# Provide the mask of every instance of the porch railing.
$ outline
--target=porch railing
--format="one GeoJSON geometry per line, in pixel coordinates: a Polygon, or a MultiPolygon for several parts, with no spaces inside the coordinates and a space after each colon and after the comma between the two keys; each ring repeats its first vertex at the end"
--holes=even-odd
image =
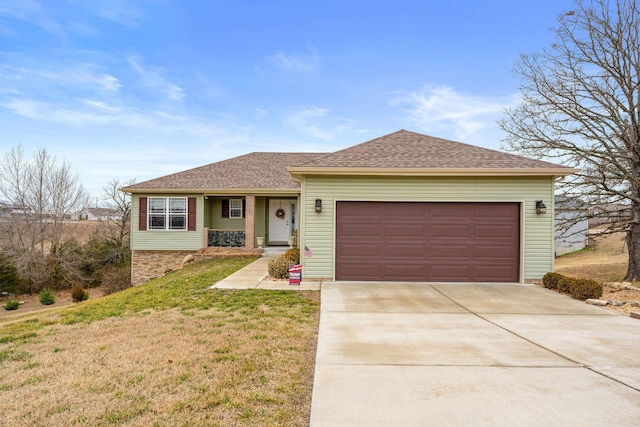
{"type": "Polygon", "coordinates": [[[246,238],[245,231],[243,230],[208,230],[208,234],[207,245],[210,247],[244,247],[246,238]]]}

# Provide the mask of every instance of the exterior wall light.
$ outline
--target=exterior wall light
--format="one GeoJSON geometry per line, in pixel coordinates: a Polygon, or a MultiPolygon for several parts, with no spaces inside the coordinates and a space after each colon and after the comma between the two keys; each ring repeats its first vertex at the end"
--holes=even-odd
{"type": "Polygon", "coordinates": [[[543,202],[542,200],[538,200],[537,202],[536,200],[536,213],[540,215],[546,214],[546,206],[543,202]]]}
{"type": "Polygon", "coordinates": [[[322,199],[316,199],[315,202],[315,212],[317,213],[321,213],[322,209],[322,199]]]}

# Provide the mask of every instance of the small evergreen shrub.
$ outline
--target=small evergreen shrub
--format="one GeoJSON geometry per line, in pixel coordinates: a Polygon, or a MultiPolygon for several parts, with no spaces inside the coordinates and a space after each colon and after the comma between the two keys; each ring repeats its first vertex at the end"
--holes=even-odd
{"type": "Polygon", "coordinates": [[[570,293],[573,298],[581,300],[592,299],[599,299],[603,293],[603,289],[602,285],[598,282],[592,279],[577,279],[572,281],[570,285],[570,293]]]}
{"type": "Polygon", "coordinates": [[[10,258],[3,253],[0,252],[0,291],[3,292],[14,293],[18,293],[20,290],[21,281],[16,267],[10,258]]]}
{"type": "Polygon", "coordinates": [[[73,302],[80,302],[88,299],[89,298],[89,294],[87,290],[85,290],[84,286],[80,284],[77,284],[72,288],[71,293],[71,297],[73,302]]]}
{"type": "Polygon", "coordinates": [[[40,303],[44,305],[51,305],[55,303],[55,297],[52,292],[48,289],[45,289],[40,292],[39,296],[40,300],[40,303]]]}
{"type": "Polygon", "coordinates": [[[9,299],[11,300],[9,300],[6,301],[5,306],[4,305],[5,310],[15,310],[19,308],[19,304],[20,305],[18,301],[9,299]]]}
{"type": "Polygon", "coordinates": [[[281,256],[287,259],[289,259],[291,264],[299,264],[300,262],[300,250],[296,248],[293,248],[288,250],[281,256]]]}
{"type": "Polygon", "coordinates": [[[290,264],[293,264],[290,259],[286,258],[282,256],[271,258],[268,263],[268,272],[271,277],[278,279],[285,279],[289,277],[288,269],[290,264]]]}
{"type": "Polygon", "coordinates": [[[571,284],[575,281],[575,279],[568,277],[564,276],[558,280],[557,285],[557,290],[562,293],[569,294],[570,292],[570,288],[571,284]]]}
{"type": "Polygon", "coordinates": [[[558,289],[558,283],[562,278],[566,277],[558,273],[553,272],[549,272],[544,275],[542,279],[542,283],[545,288],[552,289],[558,289]]]}

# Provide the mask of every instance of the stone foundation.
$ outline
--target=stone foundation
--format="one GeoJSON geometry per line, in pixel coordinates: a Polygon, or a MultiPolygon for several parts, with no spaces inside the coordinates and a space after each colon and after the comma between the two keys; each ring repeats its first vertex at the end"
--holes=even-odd
{"type": "Polygon", "coordinates": [[[235,257],[260,257],[264,249],[250,249],[242,247],[208,247],[197,251],[194,255],[195,261],[206,259],[235,257]]]}
{"type": "Polygon", "coordinates": [[[253,249],[225,247],[219,247],[217,248],[208,248],[197,251],[150,251],[142,250],[132,251],[132,260],[131,281],[132,285],[136,286],[154,278],[159,277],[173,270],[180,268],[183,261],[187,255],[192,254],[195,261],[206,259],[245,256],[259,257],[262,253],[262,249],[253,249]]]}
{"type": "Polygon", "coordinates": [[[134,286],[138,285],[154,278],[159,277],[179,267],[186,256],[194,251],[132,251],[132,259],[131,282],[134,286]]]}

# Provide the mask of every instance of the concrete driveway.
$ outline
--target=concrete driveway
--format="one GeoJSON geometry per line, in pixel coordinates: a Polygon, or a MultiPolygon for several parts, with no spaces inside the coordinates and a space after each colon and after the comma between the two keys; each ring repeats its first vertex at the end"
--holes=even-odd
{"type": "Polygon", "coordinates": [[[321,315],[310,426],[453,426],[457,425],[560,426],[640,426],[640,321],[580,302],[534,285],[510,284],[441,284],[345,283],[322,284],[321,315]]]}

